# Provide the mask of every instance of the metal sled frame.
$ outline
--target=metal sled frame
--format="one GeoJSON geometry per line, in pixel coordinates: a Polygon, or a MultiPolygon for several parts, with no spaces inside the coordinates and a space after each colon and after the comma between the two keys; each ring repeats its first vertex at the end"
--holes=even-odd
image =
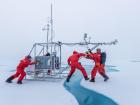
{"type": "Polygon", "coordinates": [[[93,50],[97,47],[101,45],[114,45],[119,41],[115,40],[113,41],[105,43],[107,42],[105,42],[99,43],[101,42],[97,43],[84,42],[82,43],[63,43],[59,41],[58,42],[46,43],[35,43],[32,48],[29,54],[31,55],[33,52],[34,59],[37,56],[44,56],[46,51],[47,53],[48,51],[48,49],[46,48],[50,47],[51,49],[51,53],[49,54],[53,54],[54,52],[57,53],[55,52],[59,53],[59,63],[60,69],[52,69],[51,68],[52,72],[49,76],[48,74],[48,70],[50,69],[36,69],[33,71],[27,70],[27,74],[26,79],[40,80],[53,79],[61,79],[65,77],[67,69],[70,67],[66,66],[68,67],[62,67],[61,61],[62,57],[62,45],[70,46],[73,45],[73,46],[78,45],[82,46],[95,45],[90,49],[93,50]],[[38,46],[43,48],[39,49],[39,52],[37,53],[38,48],[36,47],[38,46]],[[59,48],[59,51],[56,51],[56,48],[59,48]],[[27,76],[29,76],[32,78],[27,78],[27,76]]]}

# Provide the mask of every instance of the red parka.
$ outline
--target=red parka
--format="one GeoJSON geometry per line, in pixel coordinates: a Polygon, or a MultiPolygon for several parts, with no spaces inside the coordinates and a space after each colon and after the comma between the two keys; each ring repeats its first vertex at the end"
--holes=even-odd
{"type": "Polygon", "coordinates": [[[87,55],[83,53],[78,53],[75,51],[74,51],[72,56],[69,57],[68,60],[67,60],[69,65],[75,63],[77,63],[78,62],[80,57],[85,56],[87,55]]]}
{"type": "Polygon", "coordinates": [[[35,62],[31,62],[31,60],[25,57],[25,59],[21,60],[18,66],[16,67],[19,69],[24,69],[30,65],[35,64],[37,63],[35,62]]]}

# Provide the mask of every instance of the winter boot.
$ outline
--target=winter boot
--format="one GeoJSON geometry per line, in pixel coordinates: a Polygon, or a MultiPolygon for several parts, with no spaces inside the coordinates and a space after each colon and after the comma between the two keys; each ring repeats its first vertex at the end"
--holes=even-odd
{"type": "Polygon", "coordinates": [[[22,84],[22,81],[17,81],[17,84],[22,84]]]}
{"type": "Polygon", "coordinates": [[[12,80],[15,78],[13,76],[9,77],[6,81],[8,83],[12,83],[12,80]]]}
{"type": "Polygon", "coordinates": [[[105,74],[101,74],[103,77],[105,82],[110,78],[105,74]]]}
{"type": "Polygon", "coordinates": [[[66,82],[69,82],[71,77],[72,76],[68,76],[66,80],[66,82]]]}
{"type": "Polygon", "coordinates": [[[105,83],[109,78],[107,75],[105,75],[104,79],[105,83]]]}
{"type": "Polygon", "coordinates": [[[89,80],[89,78],[87,77],[85,77],[84,76],[85,80],[89,80]]]}
{"type": "Polygon", "coordinates": [[[89,81],[91,82],[95,82],[95,78],[93,78],[89,81]]]}

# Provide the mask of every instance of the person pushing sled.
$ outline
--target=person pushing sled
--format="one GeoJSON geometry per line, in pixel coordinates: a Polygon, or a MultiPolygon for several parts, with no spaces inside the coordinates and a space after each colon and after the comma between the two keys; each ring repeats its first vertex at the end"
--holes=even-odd
{"type": "Polygon", "coordinates": [[[82,72],[82,73],[85,79],[85,80],[89,80],[88,76],[85,69],[84,68],[81,64],[82,63],[78,62],[81,56],[82,57],[86,57],[86,54],[82,53],[78,53],[77,51],[73,51],[73,55],[70,56],[67,61],[68,61],[68,65],[69,65],[71,69],[66,80],[66,82],[69,82],[71,77],[77,68],[78,69],[82,72]]]}
{"type": "Polygon", "coordinates": [[[105,82],[106,81],[110,78],[106,75],[105,70],[106,53],[105,52],[101,52],[101,50],[99,47],[97,50],[96,48],[96,53],[91,53],[93,52],[89,49],[88,53],[87,58],[93,60],[95,63],[95,65],[91,72],[91,78],[90,82],[95,82],[95,78],[98,71],[100,75],[103,76],[105,82]]]}
{"type": "Polygon", "coordinates": [[[18,84],[22,84],[22,81],[26,75],[25,71],[23,70],[30,65],[36,64],[37,62],[36,61],[32,62],[31,61],[32,57],[29,55],[27,56],[23,59],[21,60],[17,67],[16,73],[8,78],[6,81],[8,83],[12,83],[12,80],[18,77],[19,77],[17,83],[18,84]]]}

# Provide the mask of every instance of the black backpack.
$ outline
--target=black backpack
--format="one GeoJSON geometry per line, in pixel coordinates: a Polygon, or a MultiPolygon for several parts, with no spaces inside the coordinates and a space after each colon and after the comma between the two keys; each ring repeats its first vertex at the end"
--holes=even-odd
{"type": "Polygon", "coordinates": [[[106,52],[102,52],[101,55],[101,64],[104,64],[105,66],[106,58],[106,52]]]}

